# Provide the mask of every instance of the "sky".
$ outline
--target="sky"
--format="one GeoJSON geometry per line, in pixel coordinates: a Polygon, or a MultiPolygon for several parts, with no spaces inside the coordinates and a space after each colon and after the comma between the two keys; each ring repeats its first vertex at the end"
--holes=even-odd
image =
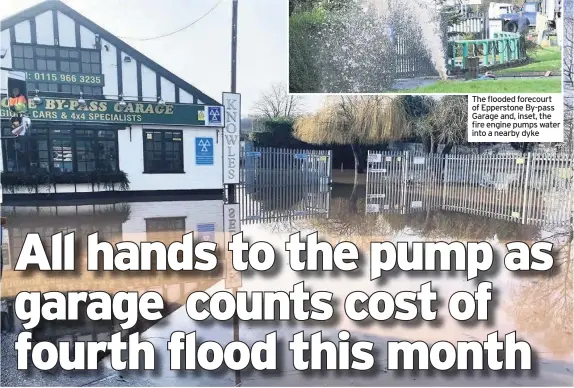
{"type": "MultiPolygon", "coordinates": [[[[147,56],[216,100],[220,101],[222,92],[229,91],[231,82],[231,0],[61,0],[65,3],[147,56]],[[149,39],[174,32],[200,18],[216,5],[215,9],[192,26],[182,31],[163,38],[149,39]]],[[[288,0],[239,0],[238,18],[237,92],[242,94],[242,112],[243,116],[253,113],[253,106],[263,92],[279,82],[288,85],[288,0]]],[[[43,0],[24,0],[12,1],[2,0],[0,6],[0,20],[36,4],[43,0]]],[[[304,110],[311,111],[317,108],[322,101],[321,97],[312,96],[303,98],[304,110]]]]}

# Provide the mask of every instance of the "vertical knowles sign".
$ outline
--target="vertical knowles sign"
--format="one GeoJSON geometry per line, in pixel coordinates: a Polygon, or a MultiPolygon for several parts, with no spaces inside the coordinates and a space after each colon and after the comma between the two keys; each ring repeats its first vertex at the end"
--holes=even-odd
{"type": "Polygon", "coordinates": [[[235,184],[239,183],[240,149],[240,133],[241,111],[241,95],[234,93],[223,93],[223,104],[225,108],[225,124],[223,134],[223,184],[235,184]]]}

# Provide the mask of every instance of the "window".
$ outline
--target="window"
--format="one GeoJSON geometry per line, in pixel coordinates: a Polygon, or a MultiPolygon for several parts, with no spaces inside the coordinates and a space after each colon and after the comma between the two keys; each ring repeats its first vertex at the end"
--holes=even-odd
{"type": "Polygon", "coordinates": [[[181,241],[184,234],[186,234],[186,228],[185,217],[164,217],[160,218],[152,218],[146,219],[146,237],[148,241],[161,241],[166,242],[181,241]]]}
{"type": "MultiPolygon", "coordinates": [[[[145,219],[146,225],[146,237],[147,241],[154,242],[154,241],[163,242],[166,246],[175,241],[182,241],[182,237],[186,232],[186,226],[185,217],[162,217],[158,218],[151,218],[145,219]]],[[[157,255],[152,251],[151,255],[152,269],[157,265],[157,255]]],[[[183,252],[178,252],[178,260],[183,260],[183,252]]]]}
{"type": "Polygon", "coordinates": [[[51,140],[52,164],[53,170],[56,172],[73,172],[74,168],[73,164],[74,160],[72,146],[72,142],[70,138],[55,138],[51,140]]]}
{"type": "Polygon", "coordinates": [[[87,51],[83,50],[81,53],[81,73],[88,74],[101,74],[101,66],[100,53],[96,51],[87,51]]]}
{"type": "Polygon", "coordinates": [[[183,136],[182,131],[172,131],[144,130],[143,134],[144,152],[144,173],[183,173],[183,136]]]}
{"type": "MultiPolygon", "coordinates": [[[[52,172],[56,173],[75,172],[118,171],[117,134],[116,130],[61,128],[54,127],[50,128],[32,127],[26,136],[14,139],[2,139],[2,152],[6,171],[26,173],[52,172]]],[[[10,128],[3,128],[3,135],[9,136],[10,128]]]]}
{"type": "MultiPolygon", "coordinates": [[[[13,60],[13,68],[19,70],[31,70],[51,72],[91,74],[101,74],[101,56],[98,50],[81,49],[71,48],[59,48],[51,46],[43,46],[24,44],[14,44],[12,48],[13,60]]],[[[86,96],[100,97],[103,96],[103,91],[101,86],[84,86],[68,84],[56,84],[32,82],[28,84],[28,90],[32,92],[37,89],[42,92],[58,92],[77,96],[81,91],[86,96]]]]}
{"type": "MultiPolygon", "coordinates": [[[[84,239],[89,235],[98,231],[101,241],[120,241],[122,234],[122,224],[113,213],[109,212],[103,223],[99,216],[101,215],[105,217],[106,213],[99,214],[95,211],[92,218],[91,213],[76,214],[69,217],[65,216],[54,216],[29,218],[27,221],[21,211],[17,212],[13,221],[14,226],[6,225],[10,238],[10,243],[4,246],[10,255],[11,262],[4,261],[5,269],[7,264],[12,270],[16,263],[15,259],[19,256],[22,250],[26,236],[30,233],[35,233],[39,234],[43,246],[49,258],[52,247],[52,241],[51,236],[59,232],[68,233],[75,232],[78,237],[84,239]]],[[[7,256],[3,255],[3,259],[7,256]]]]}
{"type": "Polygon", "coordinates": [[[42,92],[55,92],[55,93],[59,92],[58,84],[40,83],[29,82],[27,87],[29,93],[35,91],[33,90],[38,90],[42,92]]]}

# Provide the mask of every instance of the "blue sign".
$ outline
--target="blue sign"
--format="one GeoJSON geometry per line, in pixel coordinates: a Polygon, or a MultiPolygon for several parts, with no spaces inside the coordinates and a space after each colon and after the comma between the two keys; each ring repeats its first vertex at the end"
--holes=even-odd
{"type": "Polygon", "coordinates": [[[214,165],[214,150],[213,145],[214,141],[213,138],[205,137],[197,138],[195,139],[196,149],[196,165],[214,165]]]}
{"type": "Polygon", "coordinates": [[[294,155],[295,159],[307,159],[309,155],[307,154],[296,154],[294,155]]]}
{"type": "Polygon", "coordinates": [[[205,241],[214,242],[215,242],[215,224],[198,224],[197,227],[197,237],[199,242],[205,241]]]}
{"type": "Polygon", "coordinates": [[[261,156],[261,152],[255,152],[251,151],[253,152],[246,152],[246,156],[249,157],[259,157],[261,156]]]}
{"type": "Polygon", "coordinates": [[[222,107],[218,106],[212,106],[208,107],[207,118],[209,126],[210,125],[222,125],[222,107]]]}

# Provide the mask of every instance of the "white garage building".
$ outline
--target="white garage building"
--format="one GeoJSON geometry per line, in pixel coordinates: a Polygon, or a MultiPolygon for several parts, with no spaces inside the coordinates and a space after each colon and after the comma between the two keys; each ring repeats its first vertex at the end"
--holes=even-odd
{"type": "Polygon", "coordinates": [[[2,136],[0,166],[5,201],[16,195],[20,198],[74,198],[118,195],[122,193],[141,194],[152,192],[166,195],[198,191],[221,192],[223,186],[222,171],[222,130],[224,117],[221,104],[170,72],[60,1],[53,0],[44,2],[1,21],[2,83],[2,136]],[[14,75],[26,76],[29,106],[28,113],[34,125],[25,135],[11,140],[10,111],[7,107],[8,77],[14,75]],[[34,102],[36,95],[42,100],[38,105],[34,102]]]}

